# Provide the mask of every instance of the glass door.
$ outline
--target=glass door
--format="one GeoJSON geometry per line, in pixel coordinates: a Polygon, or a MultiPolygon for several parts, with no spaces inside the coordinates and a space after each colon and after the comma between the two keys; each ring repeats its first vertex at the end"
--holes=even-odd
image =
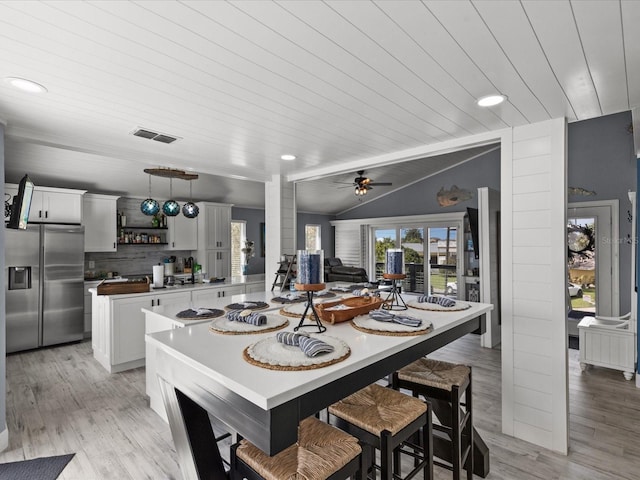
{"type": "Polygon", "coordinates": [[[458,296],[458,242],[457,240],[458,228],[453,226],[447,226],[445,227],[436,227],[428,228],[429,254],[428,285],[429,293],[450,296],[454,298],[458,296]]]}
{"type": "Polygon", "coordinates": [[[406,278],[403,282],[403,291],[410,292],[425,293],[424,270],[424,233],[425,229],[421,227],[401,227],[400,231],[401,247],[404,253],[405,269],[406,278]]]}
{"type": "Polygon", "coordinates": [[[567,237],[568,241],[568,284],[567,289],[572,311],[608,316],[618,316],[617,291],[618,267],[614,259],[618,257],[617,242],[611,240],[618,237],[617,231],[613,232],[612,219],[616,214],[609,205],[598,205],[594,201],[584,205],[570,204],[568,215],[567,237]]]}
{"type": "Polygon", "coordinates": [[[398,235],[396,227],[377,227],[373,229],[373,237],[375,241],[375,279],[380,280],[385,272],[385,262],[387,249],[392,248],[396,248],[398,235]]]}

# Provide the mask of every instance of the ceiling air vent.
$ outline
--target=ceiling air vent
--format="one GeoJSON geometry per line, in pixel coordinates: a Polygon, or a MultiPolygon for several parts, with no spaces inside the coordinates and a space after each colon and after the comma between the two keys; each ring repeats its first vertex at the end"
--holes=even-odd
{"type": "Polygon", "coordinates": [[[131,134],[139,137],[154,140],[163,143],[170,144],[181,138],[165,134],[160,133],[144,128],[139,127],[134,130],[131,134]]]}

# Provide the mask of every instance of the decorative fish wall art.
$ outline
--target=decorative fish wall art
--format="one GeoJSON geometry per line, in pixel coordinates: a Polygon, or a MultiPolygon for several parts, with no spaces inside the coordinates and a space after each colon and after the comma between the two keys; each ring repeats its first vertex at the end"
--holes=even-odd
{"type": "Polygon", "coordinates": [[[589,196],[596,195],[596,192],[594,191],[587,190],[581,187],[568,187],[568,194],[571,195],[589,196]]]}
{"type": "Polygon", "coordinates": [[[446,207],[455,205],[460,202],[468,200],[473,197],[473,193],[465,189],[462,189],[455,185],[451,185],[453,186],[448,190],[445,189],[443,185],[437,194],[437,198],[438,204],[442,207],[446,207]]]}

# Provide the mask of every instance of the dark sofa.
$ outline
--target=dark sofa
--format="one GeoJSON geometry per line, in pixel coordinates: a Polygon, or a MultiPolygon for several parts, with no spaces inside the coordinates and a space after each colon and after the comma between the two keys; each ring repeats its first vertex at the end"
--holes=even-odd
{"type": "Polygon", "coordinates": [[[332,257],[324,259],[324,268],[325,282],[333,282],[338,281],[355,283],[368,282],[368,276],[366,270],[362,268],[343,265],[340,258],[332,257]]]}

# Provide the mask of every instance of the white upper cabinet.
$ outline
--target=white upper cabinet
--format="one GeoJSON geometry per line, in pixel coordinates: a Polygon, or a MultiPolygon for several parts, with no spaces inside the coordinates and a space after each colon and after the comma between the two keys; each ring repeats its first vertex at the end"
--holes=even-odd
{"type": "MultiPolygon", "coordinates": [[[[82,224],[83,194],[87,191],[36,186],[33,193],[29,217],[29,222],[42,223],[54,223],[77,224],[82,224]]],[[[13,184],[5,184],[5,193],[11,195],[10,204],[14,195],[17,195],[18,190],[18,186],[13,184]]],[[[8,199],[7,194],[4,199],[8,199]]]]}
{"type": "Polygon", "coordinates": [[[200,237],[204,240],[204,248],[208,250],[215,249],[229,249],[231,246],[230,230],[231,214],[231,208],[227,205],[220,205],[204,203],[204,208],[201,209],[200,217],[202,217],[201,223],[203,227],[203,232],[200,237]]]}
{"type": "Polygon", "coordinates": [[[177,216],[168,218],[168,250],[196,250],[198,247],[198,222],[197,218],[188,218],[180,214],[177,216]]]}
{"type": "Polygon", "coordinates": [[[115,196],[95,194],[85,194],[83,200],[83,219],[82,223],[85,227],[85,252],[110,252],[117,251],[117,208],[116,204],[119,197],[115,196]]]}

